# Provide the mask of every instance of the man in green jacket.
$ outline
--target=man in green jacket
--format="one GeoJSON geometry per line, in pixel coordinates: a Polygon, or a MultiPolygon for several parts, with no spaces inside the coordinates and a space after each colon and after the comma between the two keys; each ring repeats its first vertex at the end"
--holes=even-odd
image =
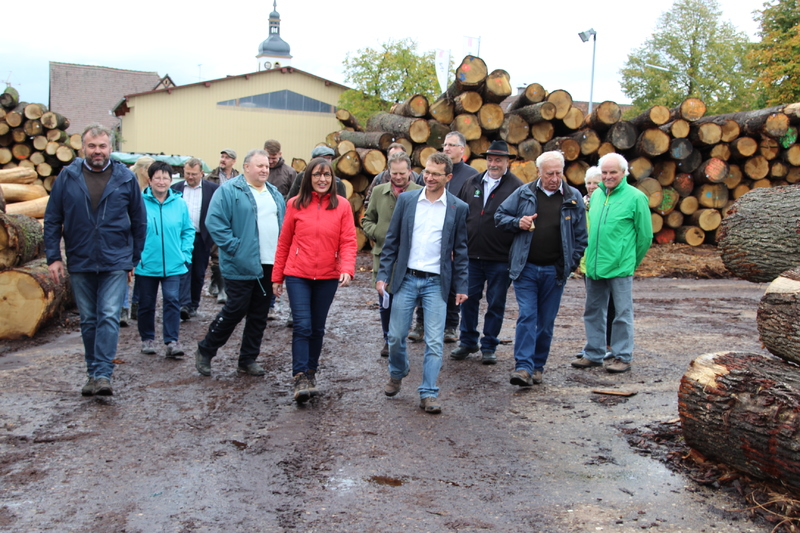
{"type": "Polygon", "coordinates": [[[624,157],[613,152],[602,157],[598,164],[602,174],[602,182],[592,195],[589,214],[589,239],[585,253],[586,261],[586,298],[584,321],[587,341],[583,357],[571,363],[573,367],[582,369],[602,365],[606,354],[606,314],[608,309],[609,299],[613,299],[616,312],[612,327],[611,344],[611,356],[606,364],[606,370],[614,374],[630,370],[634,341],[632,284],[634,272],[643,259],[652,242],[652,224],[647,196],[626,182],[628,164],[624,157]]]}

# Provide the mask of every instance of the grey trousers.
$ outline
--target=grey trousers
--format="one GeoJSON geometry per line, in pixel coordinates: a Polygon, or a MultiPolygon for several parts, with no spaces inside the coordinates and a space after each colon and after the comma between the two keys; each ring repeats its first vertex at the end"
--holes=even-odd
{"type": "Polygon", "coordinates": [[[606,353],[606,334],[607,314],[609,299],[613,299],[615,310],[615,316],[612,324],[611,343],[611,354],[625,363],[631,363],[634,346],[634,323],[632,290],[633,276],[594,280],[586,277],[586,299],[584,315],[584,322],[587,342],[584,353],[587,359],[597,362],[602,362],[606,353]]]}

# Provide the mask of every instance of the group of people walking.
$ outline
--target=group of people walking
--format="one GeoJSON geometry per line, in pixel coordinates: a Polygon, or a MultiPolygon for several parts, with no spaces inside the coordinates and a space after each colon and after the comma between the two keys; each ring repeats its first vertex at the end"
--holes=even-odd
{"type": "MultiPolygon", "coordinates": [[[[240,175],[233,168],[237,154],[229,148],[221,152],[220,167],[204,178],[201,160],[190,158],[184,166],[184,180],[173,185],[171,166],[149,161],[146,182],[110,157],[113,133],[95,124],[83,132],[84,159],[76,159],[55,182],[45,217],[45,241],[50,274],[58,281],[65,273],[60,244],[63,238],[81,323],[87,369],[82,395],[110,395],[120,318],[133,273],[136,278],[134,293],[143,353],[156,354],[155,306],[159,286],[163,302],[163,340],[167,359],[185,355],[179,339],[180,320],[196,316],[209,260],[218,301],[223,305],[196,346],[195,368],[203,376],[211,376],[214,357],[241,321],[245,320],[237,367],[239,373],[258,376],[266,373],[257,361],[271,305],[286,292],[293,322],[292,373],[295,400],[301,404],[317,394],[316,380],[328,312],[338,288],[349,285],[354,276],[357,247],[353,214],[331,165],[333,150],[317,146],[305,171],[298,176],[283,160],[277,140],[246,153],[240,175]]],[[[494,365],[509,287],[513,282],[519,307],[510,384],[529,387],[542,381],[564,284],[580,263],[585,270],[587,298],[584,317],[587,343],[573,367],[605,366],[610,373],[628,371],[633,349],[632,275],[651,243],[651,226],[646,197],[626,182],[627,164],[623,157],[612,153],[599,160],[600,185],[587,201],[563,178],[564,159],[560,152],[545,152],[537,160],[540,178],[526,185],[508,170],[512,155],[504,141],[494,141],[484,155],[488,168],[483,174],[462,162],[467,142],[458,131],[447,135],[442,152],[433,154],[417,176],[401,145],[393,146],[386,172],[374,178],[361,228],[374,243],[373,280],[381,300],[381,320],[389,377],[383,393],[395,397],[409,371],[406,340],[426,342],[419,406],[427,413],[441,413],[437,383],[444,342],[461,341],[450,357],[461,362],[479,351],[482,364],[494,365]],[[481,336],[478,329],[480,302],[485,288],[488,303],[481,336]],[[606,337],[609,302],[615,306],[608,341],[606,337]]]]}

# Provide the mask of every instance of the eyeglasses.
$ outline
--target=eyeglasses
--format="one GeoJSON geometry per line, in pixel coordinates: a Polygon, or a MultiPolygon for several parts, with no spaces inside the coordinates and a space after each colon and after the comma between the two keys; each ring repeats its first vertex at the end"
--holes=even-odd
{"type": "Polygon", "coordinates": [[[441,177],[446,175],[445,173],[433,172],[427,171],[429,170],[424,170],[423,172],[425,176],[441,177]]]}
{"type": "Polygon", "coordinates": [[[311,174],[312,177],[317,178],[324,177],[328,178],[332,178],[332,174],[330,173],[329,173],[316,172],[311,174]]]}
{"type": "Polygon", "coordinates": [[[443,146],[446,147],[460,147],[463,145],[458,144],[448,143],[444,143],[443,146]]]}

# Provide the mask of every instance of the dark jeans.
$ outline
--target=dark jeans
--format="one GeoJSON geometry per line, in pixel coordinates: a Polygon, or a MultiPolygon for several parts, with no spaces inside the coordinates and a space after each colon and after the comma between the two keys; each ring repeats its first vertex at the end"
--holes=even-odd
{"type": "Polygon", "coordinates": [[[180,275],[164,277],[155,277],[136,275],[137,284],[139,292],[138,323],[138,330],[142,340],[155,340],[155,310],[159,284],[161,286],[163,305],[163,316],[162,320],[163,332],[163,339],[165,344],[178,340],[180,324],[180,275]]]}
{"type": "Polygon", "coordinates": [[[509,274],[509,266],[507,262],[470,260],[469,265],[469,289],[468,298],[461,306],[460,344],[469,347],[477,347],[479,338],[478,326],[480,302],[483,294],[483,288],[486,284],[487,311],[484,318],[483,337],[480,341],[481,351],[494,352],[499,342],[498,337],[502,326],[507,294],[511,281],[509,274]]]}
{"type": "Polygon", "coordinates": [[[193,252],[192,253],[192,262],[187,273],[181,276],[180,285],[180,303],[181,307],[187,307],[193,309],[198,309],[210,255],[199,232],[197,232],[195,236],[193,252]]]}
{"type": "Polygon", "coordinates": [[[516,329],[514,353],[516,370],[523,369],[532,374],[536,371],[543,371],[549,354],[554,329],[554,325],[560,305],[564,284],[556,279],[556,266],[540,266],[527,262],[514,284],[519,310],[516,329]]]}
{"type": "Polygon", "coordinates": [[[198,343],[198,347],[208,356],[214,357],[218,349],[226,343],[241,320],[246,319],[242,337],[238,365],[245,366],[255,361],[259,354],[267,319],[272,291],[271,279],[272,265],[262,265],[263,278],[254,280],[234,280],[229,278],[225,278],[225,287],[227,294],[227,300],[223,307],[210,325],[206,337],[198,343]]]}
{"type": "Polygon", "coordinates": [[[328,312],[339,284],[338,279],[329,279],[315,280],[291,276],[286,276],[285,281],[287,297],[289,297],[293,318],[292,359],[292,375],[317,369],[322,346],[328,312]]]}
{"type": "MultiPolygon", "coordinates": [[[[459,328],[460,310],[460,306],[455,303],[455,290],[451,288],[446,302],[447,308],[446,307],[445,329],[453,329],[455,330],[459,328]]],[[[418,312],[418,317],[420,316],[418,312]]]]}

